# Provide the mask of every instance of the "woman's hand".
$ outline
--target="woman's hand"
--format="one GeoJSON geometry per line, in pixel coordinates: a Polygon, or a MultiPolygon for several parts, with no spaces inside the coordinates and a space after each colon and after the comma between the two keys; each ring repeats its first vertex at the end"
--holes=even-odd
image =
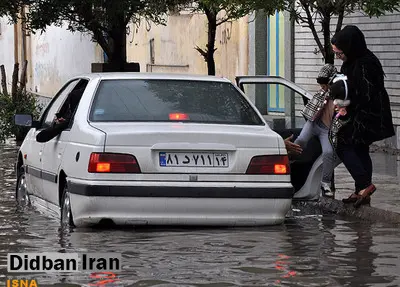
{"type": "Polygon", "coordinates": [[[284,141],[288,154],[292,154],[297,155],[301,154],[303,150],[300,145],[296,144],[290,141],[293,139],[293,135],[291,135],[291,136],[285,139],[284,140],[284,141]]]}

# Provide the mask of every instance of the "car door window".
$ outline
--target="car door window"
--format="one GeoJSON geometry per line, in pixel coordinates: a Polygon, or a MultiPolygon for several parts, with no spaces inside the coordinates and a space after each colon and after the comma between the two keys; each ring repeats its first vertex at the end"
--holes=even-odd
{"type": "Polygon", "coordinates": [[[293,89],[281,83],[259,83],[243,83],[244,93],[249,97],[255,99],[258,104],[260,112],[264,115],[273,115],[275,118],[280,116],[285,117],[285,111],[283,107],[285,106],[285,99],[290,99],[294,98],[295,104],[296,126],[303,126],[306,120],[301,116],[300,112],[303,108],[306,102],[304,96],[293,89]]]}
{"type": "Polygon", "coordinates": [[[49,106],[45,112],[42,117],[41,124],[42,122],[42,128],[45,128],[51,126],[55,118],[56,113],[57,113],[61,106],[64,102],[71,91],[72,91],[79,81],[80,80],[74,80],[63,87],[49,106]]]}
{"type": "Polygon", "coordinates": [[[78,107],[82,96],[85,90],[88,83],[88,80],[82,79],[76,85],[73,89],[74,90],[70,91],[67,97],[58,111],[58,117],[64,118],[65,119],[69,121],[69,129],[72,125],[74,116],[76,111],[78,107]]]}

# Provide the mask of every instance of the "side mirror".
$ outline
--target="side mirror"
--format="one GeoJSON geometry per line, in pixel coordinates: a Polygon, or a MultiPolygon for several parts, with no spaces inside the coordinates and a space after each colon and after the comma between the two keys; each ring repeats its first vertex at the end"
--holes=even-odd
{"type": "Polygon", "coordinates": [[[38,126],[38,122],[33,120],[33,118],[31,114],[16,114],[14,117],[14,124],[18,126],[27,127],[32,127],[36,128],[38,126]]]}

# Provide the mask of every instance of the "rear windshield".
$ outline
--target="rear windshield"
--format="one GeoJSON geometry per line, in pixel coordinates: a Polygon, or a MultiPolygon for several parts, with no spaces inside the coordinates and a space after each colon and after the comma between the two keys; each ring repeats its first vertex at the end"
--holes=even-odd
{"type": "Polygon", "coordinates": [[[90,120],[96,122],[130,122],[134,121],[161,122],[179,119],[186,122],[247,125],[263,125],[263,122],[246,100],[235,88],[231,83],[205,81],[173,80],[123,80],[104,80],[100,82],[90,113],[90,120]]]}

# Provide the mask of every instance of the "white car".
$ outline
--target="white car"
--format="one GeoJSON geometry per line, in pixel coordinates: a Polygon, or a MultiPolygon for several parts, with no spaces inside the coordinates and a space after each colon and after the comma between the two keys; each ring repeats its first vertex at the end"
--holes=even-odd
{"type": "Polygon", "coordinates": [[[65,84],[48,105],[37,122],[29,115],[15,115],[15,124],[31,127],[19,151],[16,166],[18,179],[16,197],[20,203],[28,203],[59,216],[63,225],[87,226],[110,222],[120,225],[201,225],[249,226],[281,224],[291,206],[294,190],[291,180],[289,160],[282,137],[272,130],[255,107],[239,88],[226,79],[204,76],[163,75],[139,73],[105,73],[84,75],[72,79],[65,84]]]}

